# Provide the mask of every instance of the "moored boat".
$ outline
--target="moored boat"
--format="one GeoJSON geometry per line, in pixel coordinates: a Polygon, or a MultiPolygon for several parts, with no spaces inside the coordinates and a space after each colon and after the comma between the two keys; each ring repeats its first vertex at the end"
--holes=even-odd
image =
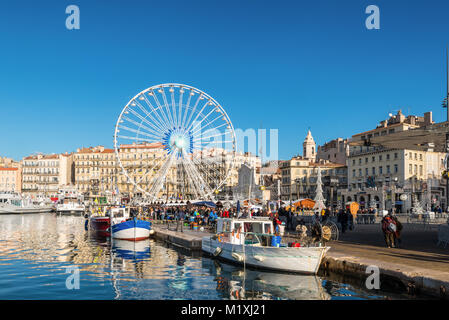
{"type": "Polygon", "coordinates": [[[99,235],[106,236],[111,236],[115,239],[137,241],[150,238],[149,237],[155,231],[151,229],[151,222],[135,218],[130,216],[130,208],[122,207],[115,207],[108,210],[104,213],[93,215],[89,218],[89,225],[91,230],[99,235]]]}
{"type": "Polygon", "coordinates": [[[32,199],[22,197],[18,193],[8,192],[0,193],[0,214],[13,214],[36,213],[44,213],[51,212],[53,208],[52,206],[33,203],[32,199]]]}
{"type": "Polygon", "coordinates": [[[253,218],[247,219],[225,218],[219,218],[217,221],[217,233],[211,236],[203,237],[202,242],[202,250],[210,255],[236,263],[258,268],[309,274],[317,274],[322,259],[329,248],[320,244],[290,247],[284,244],[280,243],[280,236],[275,235],[272,221],[267,218],[253,218]]]}
{"type": "Polygon", "coordinates": [[[115,224],[111,225],[112,237],[115,239],[124,240],[128,240],[137,241],[147,239],[150,237],[151,223],[148,221],[140,220],[134,217],[125,221],[115,224]]]}
{"type": "Polygon", "coordinates": [[[83,204],[84,200],[83,196],[77,192],[74,188],[66,188],[59,191],[59,198],[58,202],[56,206],[56,212],[60,214],[77,214],[82,215],[85,211],[85,205],[83,204]]]}

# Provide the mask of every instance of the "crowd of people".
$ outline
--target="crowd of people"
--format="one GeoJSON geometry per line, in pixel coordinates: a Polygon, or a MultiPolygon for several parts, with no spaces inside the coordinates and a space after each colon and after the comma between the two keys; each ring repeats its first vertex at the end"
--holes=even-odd
{"type": "MultiPolygon", "coordinates": [[[[275,229],[279,231],[280,225],[284,226],[286,231],[294,231],[297,225],[301,224],[301,220],[306,210],[302,208],[297,208],[293,211],[286,208],[281,208],[276,212],[259,209],[252,209],[242,208],[238,213],[236,208],[227,209],[214,207],[189,205],[191,206],[175,206],[171,207],[157,206],[143,207],[140,211],[135,213],[156,221],[166,222],[171,221],[176,221],[182,224],[187,224],[191,230],[194,226],[203,227],[214,227],[218,218],[254,217],[263,216],[268,217],[273,221],[275,229]]],[[[331,219],[339,225],[340,231],[343,234],[349,230],[354,230],[354,216],[350,211],[349,207],[337,210],[333,210],[329,207],[314,213],[314,218],[324,224],[326,220],[331,219]]],[[[399,247],[401,243],[401,233],[403,226],[391,210],[381,221],[381,227],[386,245],[389,248],[399,247]]],[[[367,209],[360,209],[357,213],[357,219],[368,215],[370,218],[368,223],[374,223],[377,210],[372,208],[367,209]]]]}

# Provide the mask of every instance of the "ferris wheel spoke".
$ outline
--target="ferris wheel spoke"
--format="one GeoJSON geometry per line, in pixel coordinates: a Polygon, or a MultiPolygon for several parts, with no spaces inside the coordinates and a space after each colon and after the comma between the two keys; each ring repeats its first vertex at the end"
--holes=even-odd
{"type": "Polygon", "coordinates": [[[202,108],[198,113],[195,118],[192,122],[188,122],[191,124],[189,126],[188,124],[187,131],[189,131],[195,122],[202,113],[206,107],[210,102],[211,101],[206,101],[206,102],[203,106],[202,108]]]}
{"type": "Polygon", "coordinates": [[[172,116],[170,111],[170,107],[166,96],[165,94],[165,90],[162,88],[161,88],[157,91],[160,93],[161,93],[164,103],[165,108],[167,112],[168,117],[170,121],[172,128],[175,128],[175,124],[172,116]]]}
{"type": "Polygon", "coordinates": [[[134,140],[141,141],[145,142],[154,143],[154,140],[151,140],[142,138],[126,136],[121,135],[117,135],[118,138],[120,138],[128,140],[134,140]]]}
{"type": "Polygon", "coordinates": [[[159,131],[160,132],[156,132],[148,127],[144,125],[143,124],[133,120],[125,116],[122,116],[123,120],[125,120],[133,124],[138,128],[140,129],[141,128],[145,129],[149,133],[153,133],[157,136],[161,136],[163,134],[159,131]]]}
{"type": "Polygon", "coordinates": [[[202,162],[199,162],[195,159],[193,159],[194,164],[198,167],[203,169],[204,170],[204,174],[206,177],[206,182],[210,182],[206,185],[211,186],[212,182],[216,189],[218,185],[219,184],[215,181],[217,180],[216,178],[219,173],[218,174],[216,173],[220,171],[215,169],[218,169],[216,168],[209,168],[214,165],[209,161],[206,161],[206,163],[202,162]],[[211,171],[211,173],[208,172],[211,171]]]}
{"type": "Polygon", "coordinates": [[[187,166],[191,169],[191,170],[194,175],[199,181],[199,185],[202,187],[201,190],[205,190],[207,194],[213,193],[212,192],[208,185],[204,180],[202,175],[200,174],[195,166],[189,158],[187,156],[186,161],[187,166]]]}
{"type": "Polygon", "coordinates": [[[132,132],[137,133],[139,135],[143,135],[154,139],[154,142],[156,142],[160,141],[160,136],[155,136],[142,131],[141,131],[127,127],[128,126],[119,125],[118,127],[121,129],[132,132]]]}
{"type": "Polygon", "coordinates": [[[190,107],[190,102],[193,95],[192,94],[192,90],[188,95],[187,103],[186,104],[185,109],[186,109],[184,113],[183,120],[181,122],[181,127],[185,127],[186,120],[188,111],[190,107]]]}
{"type": "Polygon", "coordinates": [[[197,138],[195,138],[193,139],[194,143],[196,141],[201,141],[212,138],[221,136],[225,136],[229,134],[226,132],[220,132],[220,133],[213,135],[205,137],[201,136],[197,138]]]}
{"type": "Polygon", "coordinates": [[[159,111],[164,119],[167,126],[169,128],[172,126],[171,123],[168,118],[164,111],[164,109],[160,102],[159,101],[158,97],[157,99],[157,94],[152,89],[151,94],[151,95],[156,103],[157,106],[159,111]]]}
{"type": "Polygon", "coordinates": [[[233,141],[229,140],[227,141],[219,141],[203,142],[204,143],[198,142],[197,142],[193,144],[202,148],[203,147],[208,147],[213,146],[217,144],[218,146],[216,147],[221,147],[222,149],[223,144],[233,143],[233,141]]]}
{"type": "Polygon", "coordinates": [[[185,167],[188,178],[190,180],[190,184],[195,192],[196,196],[203,197],[204,199],[205,195],[205,194],[202,188],[203,185],[204,187],[204,184],[202,185],[199,180],[199,176],[195,173],[191,166],[190,166],[188,161],[185,162],[183,162],[184,167],[185,167]]]}
{"type": "MultiPolygon", "coordinates": [[[[145,114],[148,117],[154,122],[154,124],[150,122],[149,124],[157,131],[161,132],[161,128],[156,126],[157,125],[164,127],[167,131],[168,129],[163,122],[159,122],[154,119],[150,112],[140,103],[136,100],[134,100],[134,102],[145,114]]],[[[141,98],[147,103],[145,95],[142,95],[141,98]]],[[[156,115],[158,114],[156,113],[155,113],[156,115]]],[[[154,110],[156,111],[155,108],[154,110]]]]}
{"type": "Polygon", "coordinates": [[[170,155],[170,156],[164,163],[158,173],[153,177],[152,181],[154,181],[153,185],[151,187],[149,192],[153,197],[154,199],[157,198],[159,192],[163,185],[163,181],[166,177],[167,173],[170,168],[173,161],[175,157],[174,153],[170,155]]]}
{"type": "Polygon", "coordinates": [[[153,174],[153,170],[155,170],[156,166],[161,165],[161,164],[163,160],[163,158],[157,158],[156,163],[149,171],[147,168],[147,172],[143,175],[142,176],[137,183],[139,183],[144,179],[142,178],[148,177],[149,174],[153,174]]]}
{"type": "MultiPolygon", "coordinates": [[[[154,114],[157,118],[159,122],[156,121],[154,122],[168,131],[169,129],[168,125],[168,121],[163,120],[159,114],[158,110],[154,107],[145,94],[141,95],[143,96],[145,102],[151,109],[154,114]]],[[[149,94],[150,96],[156,94],[152,91],[151,91],[146,94],[149,94]]]]}
{"type": "Polygon", "coordinates": [[[175,90],[172,86],[170,89],[171,104],[173,112],[173,116],[175,127],[178,128],[178,124],[177,115],[176,107],[174,95],[174,90],[175,90]]]}
{"type": "Polygon", "coordinates": [[[182,109],[183,95],[184,91],[182,85],[180,88],[180,94],[178,106],[178,127],[181,127],[182,123],[182,109]]]}
{"type": "MultiPolygon", "coordinates": [[[[203,129],[204,129],[211,125],[216,121],[220,119],[222,119],[222,115],[219,116],[215,118],[215,119],[211,121],[207,121],[207,122],[206,126],[202,127],[199,127],[199,129],[195,130],[196,131],[192,130],[192,134],[193,136],[197,133],[203,129]]],[[[212,129],[214,129],[213,127],[212,129]]]]}
{"type": "MultiPolygon", "coordinates": [[[[194,106],[191,111],[189,115],[188,119],[184,125],[184,127],[186,127],[187,128],[189,123],[193,116],[200,101],[200,100],[204,99],[202,98],[202,94],[200,94],[199,93],[198,98],[195,103],[194,106]]],[[[192,91],[191,94],[193,93],[192,91]]],[[[187,110],[188,112],[188,109],[187,110]]]]}
{"type": "Polygon", "coordinates": [[[195,126],[192,127],[191,131],[193,131],[204,121],[216,110],[214,109],[212,109],[206,116],[202,116],[204,117],[199,121],[197,122],[195,126]]]}
{"type": "Polygon", "coordinates": [[[131,108],[127,110],[129,110],[129,112],[130,112],[142,121],[148,124],[151,124],[148,120],[141,115],[131,108]]]}

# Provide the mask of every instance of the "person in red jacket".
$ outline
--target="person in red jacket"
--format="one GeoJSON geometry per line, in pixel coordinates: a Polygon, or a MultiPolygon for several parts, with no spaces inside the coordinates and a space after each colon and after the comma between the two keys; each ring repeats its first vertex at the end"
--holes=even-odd
{"type": "Polygon", "coordinates": [[[282,222],[279,218],[279,217],[278,213],[276,213],[273,220],[273,223],[276,235],[278,235],[280,230],[279,226],[283,223],[282,222]]]}

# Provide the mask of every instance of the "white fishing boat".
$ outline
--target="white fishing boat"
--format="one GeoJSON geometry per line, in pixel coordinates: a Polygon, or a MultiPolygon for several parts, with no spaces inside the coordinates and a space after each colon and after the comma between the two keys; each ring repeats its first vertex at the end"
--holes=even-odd
{"type": "Polygon", "coordinates": [[[61,189],[59,192],[58,202],[56,206],[56,212],[59,214],[77,214],[81,215],[85,212],[84,197],[74,189],[65,188],[67,189],[61,189]]]}
{"type": "Polygon", "coordinates": [[[217,227],[216,234],[202,238],[202,250],[210,255],[243,265],[266,269],[293,272],[308,274],[317,274],[321,261],[325,254],[330,248],[319,244],[310,244],[306,246],[290,247],[284,244],[280,243],[280,236],[275,235],[273,225],[271,220],[267,218],[252,218],[248,219],[226,218],[219,218],[217,221],[217,227]]]}
{"type": "Polygon", "coordinates": [[[35,203],[29,198],[23,197],[17,193],[0,193],[0,214],[12,214],[35,213],[42,213],[51,212],[53,208],[52,206],[46,205],[39,203],[35,203]]]}

